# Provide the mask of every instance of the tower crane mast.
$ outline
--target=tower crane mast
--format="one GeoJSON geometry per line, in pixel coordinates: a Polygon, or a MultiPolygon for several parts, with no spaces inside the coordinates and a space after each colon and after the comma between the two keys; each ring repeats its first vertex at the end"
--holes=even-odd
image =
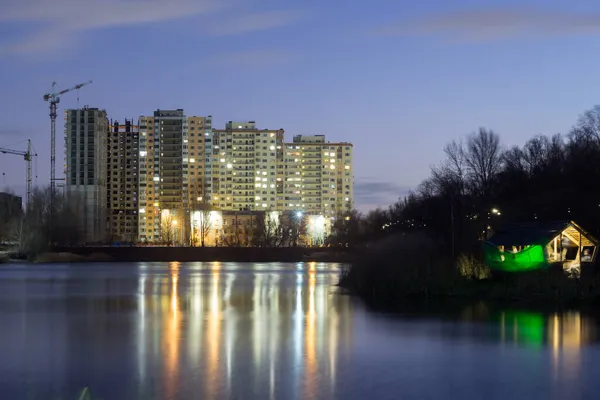
{"type": "Polygon", "coordinates": [[[51,198],[51,202],[53,202],[55,194],[55,183],[56,179],[55,172],[55,165],[56,161],[55,156],[56,124],[57,110],[57,106],[60,101],[60,96],[74,90],[77,90],[87,85],[92,83],[92,79],[88,81],[78,84],[70,88],[59,91],[57,91],[56,82],[52,82],[52,91],[43,95],[43,100],[49,102],[51,125],[51,169],[50,174],[51,198]]]}
{"type": "Polygon", "coordinates": [[[38,155],[31,152],[31,140],[28,140],[28,146],[26,151],[22,151],[16,150],[0,147],[0,153],[7,154],[18,155],[23,157],[27,164],[27,170],[26,181],[27,185],[26,202],[26,208],[29,207],[32,189],[32,166],[31,168],[32,157],[38,155]]]}

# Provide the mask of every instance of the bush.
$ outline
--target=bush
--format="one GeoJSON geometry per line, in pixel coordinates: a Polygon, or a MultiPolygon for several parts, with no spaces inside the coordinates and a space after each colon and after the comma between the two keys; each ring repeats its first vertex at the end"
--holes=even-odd
{"type": "Polygon", "coordinates": [[[463,277],[468,279],[479,280],[487,279],[491,277],[491,271],[489,267],[482,261],[471,254],[461,254],[457,261],[457,266],[459,274],[463,277]]]}
{"type": "Polygon", "coordinates": [[[410,297],[430,298],[435,297],[441,298],[456,297],[470,299],[504,301],[520,301],[561,304],[572,304],[583,301],[590,302],[600,298],[600,274],[591,274],[581,279],[570,277],[560,269],[546,269],[527,272],[511,273],[494,273],[492,278],[492,271],[474,254],[461,254],[455,263],[451,257],[444,253],[436,243],[424,235],[397,235],[383,240],[366,248],[363,252],[343,273],[340,285],[369,302],[384,305],[392,305],[410,297]]]}
{"type": "Polygon", "coordinates": [[[445,295],[450,293],[459,276],[454,266],[451,258],[441,254],[435,242],[423,235],[397,235],[385,239],[375,244],[369,246],[345,272],[342,277],[340,284],[355,293],[368,298],[381,300],[409,296],[422,296],[445,295]]]}

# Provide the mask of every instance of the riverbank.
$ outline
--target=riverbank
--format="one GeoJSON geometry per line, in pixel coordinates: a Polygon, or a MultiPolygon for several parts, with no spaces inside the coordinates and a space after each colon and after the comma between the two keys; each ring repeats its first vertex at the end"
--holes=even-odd
{"type": "Polygon", "coordinates": [[[425,237],[413,237],[404,236],[389,239],[362,252],[347,270],[340,280],[340,286],[351,293],[362,298],[366,302],[379,308],[393,308],[408,301],[445,301],[454,300],[471,302],[476,301],[485,301],[517,304],[540,305],[550,304],[563,307],[576,307],[585,304],[594,304],[600,302],[600,277],[595,268],[584,270],[579,278],[570,278],[561,270],[540,270],[523,273],[495,275],[482,263],[477,255],[461,256],[456,260],[442,251],[425,237]]]}
{"type": "Polygon", "coordinates": [[[67,247],[55,248],[53,252],[43,254],[37,257],[36,262],[150,262],[154,261],[167,262],[177,261],[184,262],[202,261],[207,262],[213,261],[228,262],[328,262],[345,263],[349,262],[354,258],[352,252],[331,248],[269,248],[247,247],[159,247],[155,246],[107,247],[67,247]]]}

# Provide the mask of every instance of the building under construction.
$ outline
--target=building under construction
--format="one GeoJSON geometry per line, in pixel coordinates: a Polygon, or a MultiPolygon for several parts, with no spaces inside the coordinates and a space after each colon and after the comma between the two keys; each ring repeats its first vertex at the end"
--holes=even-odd
{"type": "Polygon", "coordinates": [[[139,168],[138,164],[139,144],[139,134],[138,125],[133,125],[131,120],[125,120],[124,124],[111,121],[110,130],[108,137],[108,160],[107,183],[107,206],[109,214],[109,229],[111,240],[115,242],[136,242],[138,237],[138,200],[139,168]]]}
{"type": "Polygon", "coordinates": [[[66,192],[70,202],[78,209],[77,215],[81,218],[81,227],[85,238],[84,242],[90,243],[106,241],[107,236],[107,171],[108,167],[107,146],[108,121],[106,111],[95,108],[65,110],[66,192]]]}

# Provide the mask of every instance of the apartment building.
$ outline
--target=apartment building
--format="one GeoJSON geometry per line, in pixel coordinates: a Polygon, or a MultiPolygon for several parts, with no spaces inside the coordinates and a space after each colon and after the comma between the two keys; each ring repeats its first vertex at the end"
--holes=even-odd
{"type": "Polygon", "coordinates": [[[284,130],[257,129],[255,121],[228,121],[224,130],[213,130],[213,148],[212,205],[221,210],[227,211],[276,210],[283,208],[284,188],[283,184],[284,172],[284,145],[283,140],[284,130]]]}
{"type": "Polygon", "coordinates": [[[140,116],[139,121],[139,240],[148,242],[171,241],[175,243],[184,243],[190,235],[190,210],[198,207],[210,197],[212,170],[212,117],[186,117],[183,109],[171,110],[159,110],[154,111],[153,116],[140,116]]]}
{"type": "Polygon", "coordinates": [[[336,143],[327,142],[324,135],[295,135],[291,143],[285,143],[285,185],[284,210],[305,212],[310,215],[321,215],[327,217],[334,217],[339,214],[349,211],[354,207],[353,150],[353,144],[344,142],[336,143]]]}
{"type": "Polygon", "coordinates": [[[187,146],[187,160],[184,157],[184,165],[187,161],[188,199],[187,200],[188,207],[192,210],[202,209],[212,202],[213,151],[213,144],[212,117],[187,116],[187,139],[184,139],[184,152],[187,146]]]}
{"type": "Polygon", "coordinates": [[[111,240],[115,242],[136,242],[138,238],[138,217],[139,167],[138,163],[139,153],[139,135],[138,126],[128,119],[125,123],[111,122],[108,135],[108,160],[107,183],[107,204],[109,216],[109,229],[111,240]]]}
{"type": "Polygon", "coordinates": [[[107,239],[107,177],[108,161],[107,157],[108,141],[107,137],[108,129],[108,121],[106,111],[95,108],[86,107],[82,109],[70,109],[65,111],[65,141],[66,161],[65,165],[66,187],[66,193],[68,197],[78,209],[78,214],[81,218],[81,222],[86,242],[99,242],[107,239]]]}

